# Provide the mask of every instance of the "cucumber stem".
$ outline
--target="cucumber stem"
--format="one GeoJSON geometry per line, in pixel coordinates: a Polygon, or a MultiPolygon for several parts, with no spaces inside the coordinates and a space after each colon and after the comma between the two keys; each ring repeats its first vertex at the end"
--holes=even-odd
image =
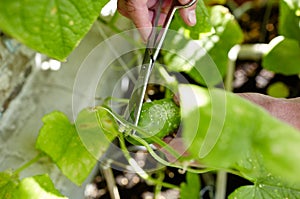
{"type": "MultiPolygon", "coordinates": [[[[125,129],[123,133],[119,133],[119,140],[121,136],[124,137],[124,133],[126,136],[130,136],[135,140],[145,146],[150,155],[160,163],[166,166],[172,167],[180,169],[185,168],[185,170],[190,172],[197,173],[204,173],[215,170],[215,168],[195,169],[188,167],[184,167],[181,165],[173,164],[165,160],[158,156],[147,142],[143,139],[138,136],[134,135],[130,133],[133,129],[134,130],[138,132],[142,135],[144,136],[148,136],[147,132],[144,131],[140,128],[130,123],[120,116],[109,109],[105,107],[101,106],[99,106],[95,108],[96,111],[100,109],[102,109],[106,111],[110,114],[111,114],[114,119],[125,129]]],[[[153,136],[152,141],[156,142],[159,146],[164,147],[165,150],[172,155],[177,159],[181,158],[180,154],[171,147],[166,143],[161,140],[160,138],[153,136]]],[[[98,120],[101,124],[101,119],[97,113],[98,120]]],[[[126,155],[125,152],[124,155],[126,155]]]]}
{"type": "Polygon", "coordinates": [[[32,159],[27,162],[20,167],[18,168],[14,171],[14,175],[17,175],[24,170],[33,164],[37,162],[40,158],[44,156],[44,154],[40,153],[38,154],[32,159]]]}
{"type": "MultiPolygon", "coordinates": [[[[161,183],[157,184],[156,183],[154,190],[154,199],[159,199],[159,196],[161,192],[162,187],[161,183]]],[[[155,172],[158,174],[158,178],[156,179],[160,182],[164,182],[163,181],[165,177],[164,170],[159,170],[161,171],[155,172]]]]}
{"type": "Polygon", "coordinates": [[[160,179],[155,179],[148,175],[138,164],[135,160],[135,159],[131,157],[129,152],[126,147],[125,143],[124,136],[123,134],[120,134],[119,138],[120,142],[120,146],[123,152],[125,157],[130,165],[139,176],[145,180],[152,184],[161,184],[161,186],[168,188],[175,189],[179,190],[180,188],[178,186],[160,181],[160,179]]]}

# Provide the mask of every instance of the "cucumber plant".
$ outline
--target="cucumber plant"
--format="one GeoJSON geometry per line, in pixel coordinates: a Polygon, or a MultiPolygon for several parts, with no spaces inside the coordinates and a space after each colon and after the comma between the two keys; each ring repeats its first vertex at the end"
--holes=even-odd
{"type": "MultiPolygon", "coordinates": [[[[227,91],[205,85],[205,80],[196,72],[205,62],[196,56],[187,63],[173,53],[163,52],[162,59],[170,71],[186,73],[197,85],[179,83],[177,89],[180,101],[179,107],[170,99],[164,99],[144,104],[140,122],[137,127],[126,121],[119,115],[115,113],[105,104],[83,109],[78,115],[73,124],[64,113],[57,111],[44,115],[43,124],[36,142],[36,147],[39,152],[37,156],[17,169],[0,172],[0,198],[45,198],[50,199],[67,198],[58,192],[48,175],[46,174],[20,179],[18,174],[42,158],[50,158],[58,167],[64,175],[77,185],[81,185],[114,139],[118,139],[122,150],[129,163],[146,181],[164,187],[179,190],[182,198],[191,197],[198,198],[201,184],[197,174],[212,171],[225,171],[249,180],[253,185],[243,186],[232,192],[228,198],[299,198],[300,192],[300,157],[299,152],[300,134],[298,130],[274,118],[261,108],[227,91]],[[177,168],[187,171],[186,182],[178,186],[154,178],[140,167],[131,156],[127,148],[125,138],[134,144],[144,145],[150,154],[163,165],[177,168]],[[176,130],[182,124],[181,137],[188,153],[183,156],[176,150],[160,139],[176,130]],[[177,163],[171,163],[158,156],[148,144],[154,142],[176,158],[177,163]],[[125,128],[125,134],[118,131],[121,123],[125,128]],[[131,131],[136,131],[137,135],[130,134],[131,131]],[[158,121],[160,125],[155,125],[158,121]]],[[[107,1],[94,1],[86,0],[77,2],[66,0],[60,1],[44,0],[37,3],[33,1],[16,1],[2,0],[0,4],[0,27],[2,31],[14,37],[34,49],[60,60],[65,60],[67,56],[76,46],[97,18],[100,10],[107,1]]],[[[227,54],[231,47],[242,42],[242,32],[230,12],[223,6],[206,6],[203,1],[199,0],[197,8],[198,25],[192,28],[185,27],[177,14],[171,27],[191,39],[198,41],[216,63],[222,77],[233,74],[226,74],[227,54]]],[[[296,0],[280,0],[280,32],[283,36],[265,56],[263,60],[263,66],[276,72],[283,72],[276,63],[288,63],[288,67],[283,70],[288,74],[299,74],[299,67],[291,60],[298,59],[299,39],[299,5],[296,0]],[[295,50],[290,52],[290,47],[295,50]]],[[[220,84],[219,79],[212,76],[212,85],[220,84]]]]}
{"type": "MultiPolygon", "coordinates": [[[[155,100],[151,102],[147,102],[143,104],[140,117],[139,119],[138,126],[148,133],[147,137],[140,135],[146,141],[149,143],[152,143],[151,136],[155,136],[159,138],[162,138],[175,132],[178,128],[180,124],[180,110],[173,100],[174,99],[165,98],[160,100],[155,100]]],[[[128,140],[132,143],[138,145],[138,143],[134,142],[129,136],[128,140]]]]}

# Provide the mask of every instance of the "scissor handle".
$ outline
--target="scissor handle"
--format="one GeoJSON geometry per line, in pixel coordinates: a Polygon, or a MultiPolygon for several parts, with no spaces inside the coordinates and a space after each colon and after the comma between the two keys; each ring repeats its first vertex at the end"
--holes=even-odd
{"type": "Polygon", "coordinates": [[[196,3],[198,1],[196,0],[192,0],[185,4],[181,4],[178,0],[174,0],[173,3],[174,6],[177,6],[178,9],[182,8],[186,8],[190,7],[196,3]]]}
{"type": "Polygon", "coordinates": [[[161,28],[157,27],[158,25],[158,21],[160,17],[161,12],[161,8],[163,1],[164,0],[159,0],[152,8],[154,12],[154,17],[152,22],[153,26],[151,33],[148,39],[147,48],[150,52],[151,55],[152,53],[152,57],[155,61],[158,55],[161,48],[166,35],[166,34],[176,10],[190,7],[195,4],[198,0],[191,0],[186,4],[182,4],[177,0],[172,0],[172,4],[167,13],[166,19],[165,20],[161,28]]]}

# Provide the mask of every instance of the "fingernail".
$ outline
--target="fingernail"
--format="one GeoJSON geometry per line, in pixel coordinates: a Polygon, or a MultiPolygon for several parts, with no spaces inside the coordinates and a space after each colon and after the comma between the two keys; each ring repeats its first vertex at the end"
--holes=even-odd
{"type": "Polygon", "coordinates": [[[191,25],[195,25],[196,23],[196,15],[195,10],[191,10],[188,14],[188,19],[191,25]]]}

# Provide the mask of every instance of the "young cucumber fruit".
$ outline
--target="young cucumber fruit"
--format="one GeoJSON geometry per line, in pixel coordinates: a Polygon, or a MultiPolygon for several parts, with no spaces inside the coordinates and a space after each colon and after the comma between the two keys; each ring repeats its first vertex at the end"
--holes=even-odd
{"type": "MultiPolygon", "coordinates": [[[[155,136],[159,138],[162,138],[174,132],[179,126],[181,120],[180,117],[180,109],[175,103],[172,99],[167,98],[159,100],[155,100],[151,102],[147,102],[143,104],[140,117],[139,119],[138,126],[142,128],[148,135],[142,135],[138,132],[135,134],[142,138],[149,143],[152,143],[151,137],[155,136]]],[[[128,137],[128,141],[136,145],[141,144],[138,143],[130,137],[128,137]]]]}

